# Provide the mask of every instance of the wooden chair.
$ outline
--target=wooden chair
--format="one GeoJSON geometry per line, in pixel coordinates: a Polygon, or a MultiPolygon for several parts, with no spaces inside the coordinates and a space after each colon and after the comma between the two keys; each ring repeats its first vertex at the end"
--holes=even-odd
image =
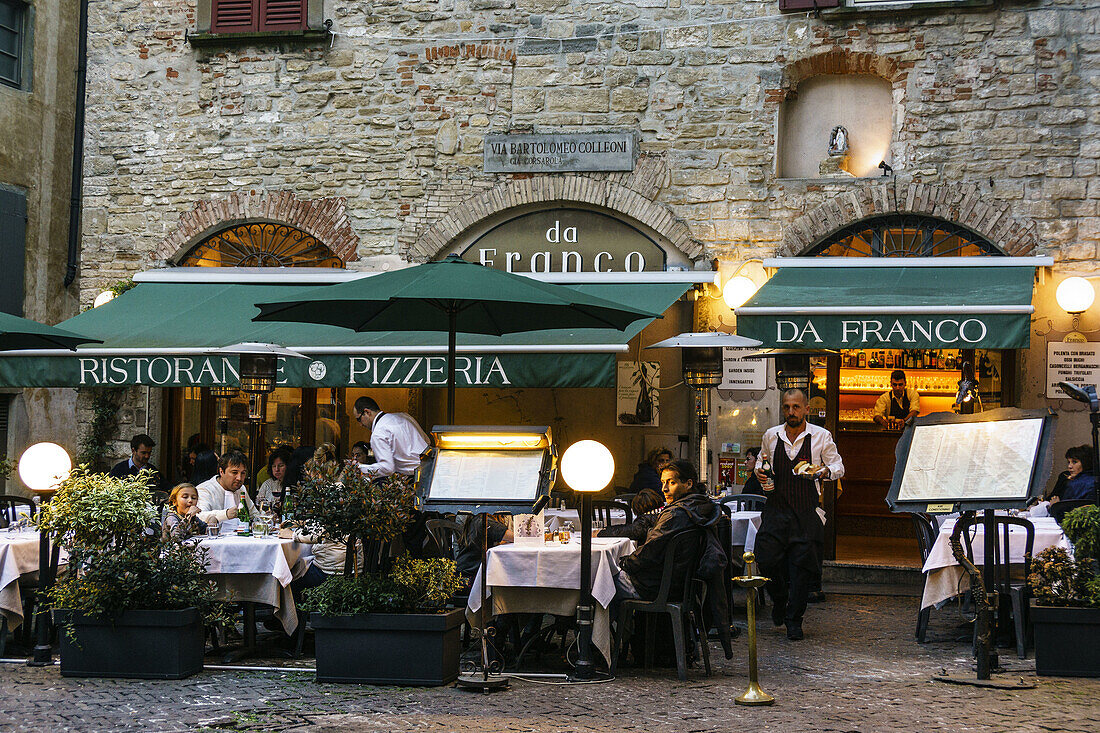
{"type": "MultiPolygon", "coordinates": [[[[923,567],[935,543],[938,534],[938,530],[929,515],[914,512],[911,516],[914,525],[923,567]]],[[[930,618],[931,607],[919,609],[915,636],[920,643],[926,643],[926,633],[930,618]]]]}
{"type": "Polygon", "coordinates": [[[17,508],[21,506],[29,507],[29,516],[34,517],[37,508],[31,499],[20,496],[4,494],[0,494],[0,528],[5,527],[16,522],[19,518],[17,508]]]}
{"type": "MultiPolygon", "coordinates": [[[[627,599],[620,602],[617,639],[610,673],[614,675],[622,653],[624,642],[629,636],[630,622],[634,612],[670,615],[679,680],[686,681],[687,659],[685,637],[685,620],[689,623],[700,642],[706,676],[711,676],[711,668],[706,630],[702,628],[701,611],[706,592],[705,583],[695,577],[694,570],[703,547],[703,534],[696,530],[687,530],[671,538],[666,546],[661,581],[655,600],[627,599]],[[689,567],[694,569],[681,579],[683,583],[682,593],[672,597],[672,585],[674,578],[674,565],[677,555],[685,550],[690,552],[691,560],[689,567]]],[[[651,668],[655,639],[655,624],[649,623],[646,628],[644,668],[647,672],[651,668]]]]}
{"type": "Polygon", "coordinates": [[[626,520],[628,524],[633,522],[633,514],[630,505],[621,501],[613,500],[609,501],[601,500],[596,500],[592,502],[593,510],[593,521],[598,520],[603,522],[605,526],[612,526],[612,512],[616,510],[621,510],[625,512],[626,520]]]}
{"type": "MultiPolygon", "coordinates": [[[[1026,659],[1027,639],[1027,614],[1029,594],[1027,584],[1027,578],[1030,573],[1030,562],[1034,552],[1035,529],[1029,519],[1019,517],[996,515],[994,519],[996,538],[994,545],[994,556],[998,573],[994,580],[994,587],[1001,596],[1010,598],[1013,618],[1018,658],[1026,659]],[[1022,566],[1022,579],[1012,577],[1010,529],[1013,525],[1023,528],[1025,532],[1025,551],[1022,566]]],[[[964,550],[969,560],[973,561],[972,539],[968,532],[963,534],[964,550]]]]}
{"type": "Polygon", "coordinates": [[[767,500],[766,496],[754,494],[737,494],[720,499],[722,504],[731,506],[732,511],[762,511],[767,500]]]}

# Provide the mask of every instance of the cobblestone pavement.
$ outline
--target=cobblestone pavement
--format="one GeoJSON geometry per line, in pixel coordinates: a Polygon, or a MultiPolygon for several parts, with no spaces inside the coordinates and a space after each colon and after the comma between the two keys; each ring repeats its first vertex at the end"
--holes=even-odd
{"type": "MultiPolygon", "coordinates": [[[[56,668],[33,669],[17,664],[0,664],[0,729],[7,731],[96,731],[279,730],[317,733],[327,731],[633,731],[689,733],[696,731],[926,731],[1100,731],[1100,680],[1039,678],[1035,689],[993,690],[931,682],[931,676],[942,671],[969,673],[968,647],[957,611],[933,612],[929,644],[918,645],[912,636],[917,599],[831,595],[827,604],[810,607],[804,641],[793,644],[761,618],[760,670],[762,686],[778,699],[774,708],[742,708],[732,702],[747,686],[745,634],[735,641],[735,659],[726,661],[715,643],[716,674],[707,680],[700,669],[690,671],[688,683],[677,682],[674,670],[657,670],[647,676],[628,668],[618,680],[605,684],[563,686],[514,681],[509,690],[489,695],[446,689],[375,688],[314,683],[311,672],[206,672],[185,681],[90,680],[62,678],[56,668]]],[[[1004,649],[1001,656],[1017,677],[1033,679],[1033,664],[1004,649]]]]}

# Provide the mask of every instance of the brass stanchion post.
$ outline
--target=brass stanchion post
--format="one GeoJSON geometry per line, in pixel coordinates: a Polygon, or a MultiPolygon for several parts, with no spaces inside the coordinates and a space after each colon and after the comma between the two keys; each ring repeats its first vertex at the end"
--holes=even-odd
{"type": "Polygon", "coordinates": [[[735,699],[735,703],[748,706],[771,705],[775,703],[775,698],[763,691],[759,684],[758,675],[756,627],[756,606],[758,589],[764,585],[769,579],[756,574],[755,554],[747,551],[743,556],[747,575],[733,578],[734,582],[747,590],[747,608],[749,667],[749,686],[743,694],[735,699]]]}

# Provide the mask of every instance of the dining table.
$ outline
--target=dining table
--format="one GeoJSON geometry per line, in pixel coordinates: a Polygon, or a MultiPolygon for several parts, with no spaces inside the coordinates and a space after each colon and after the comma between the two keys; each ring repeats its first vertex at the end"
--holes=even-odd
{"type": "MultiPolygon", "coordinates": [[[[40,548],[40,540],[38,531],[33,529],[23,529],[12,531],[0,529],[0,612],[7,624],[8,629],[14,631],[24,623],[22,589],[20,585],[35,582],[39,570],[40,548]]],[[[67,563],[67,554],[62,549],[59,553],[58,568],[67,563]]]]}
{"type": "MultiPolygon", "coordinates": [[[[940,523],[937,536],[922,569],[926,579],[920,608],[935,606],[969,589],[969,577],[953,555],[949,541],[958,518],[950,515],[940,523]]],[[[1055,520],[1048,517],[1027,517],[1034,527],[1035,533],[1033,555],[1051,547],[1060,547],[1071,550],[1071,544],[1055,520]]],[[[1020,564],[1024,562],[1026,531],[1023,527],[1010,525],[1009,538],[1010,564],[1020,564]]],[[[984,564],[984,525],[979,523],[971,527],[970,532],[973,562],[980,567],[984,564]]]]}
{"type": "MultiPolygon", "coordinates": [[[[486,594],[493,615],[511,613],[550,614],[558,616],[573,616],[580,599],[580,576],[581,552],[579,535],[575,533],[568,542],[546,541],[527,544],[517,543],[502,544],[489,550],[486,560],[486,594]]],[[[636,543],[626,538],[597,538],[592,538],[592,595],[595,601],[592,644],[609,663],[611,658],[611,640],[609,606],[615,595],[615,575],[619,572],[618,560],[634,551],[636,543]]],[[[466,616],[474,623],[481,608],[482,573],[480,568],[472,584],[466,616]]]]}
{"type": "MultiPolygon", "coordinates": [[[[578,509],[549,508],[544,510],[544,520],[547,531],[557,531],[563,528],[567,522],[571,524],[574,530],[580,530],[580,521],[578,509]]],[[[618,509],[611,509],[609,514],[612,525],[621,525],[626,523],[626,514],[624,510],[618,509]]]]}
{"type": "Polygon", "coordinates": [[[753,552],[755,545],[755,539],[761,523],[761,512],[752,510],[742,510],[731,513],[731,544],[734,549],[740,548],[741,552],[753,552]]]}

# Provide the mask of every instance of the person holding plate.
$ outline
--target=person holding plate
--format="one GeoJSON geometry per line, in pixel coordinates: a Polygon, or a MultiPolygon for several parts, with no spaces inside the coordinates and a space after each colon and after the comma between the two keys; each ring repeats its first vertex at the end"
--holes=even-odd
{"type": "Polygon", "coordinates": [[[775,626],[785,625],[789,640],[803,639],[802,623],[810,590],[819,566],[819,548],[823,540],[823,522],[818,510],[819,484],[820,480],[836,480],[844,475],[844,467],[832,436],[828,430],[807,421],[807,396],[801,389],[790,389],[783,393],[781,406],[784,423],[768,429],[763,435],[760,456],[755,473],[768,499],[763,509],[755,544],[755,552],[762,574],[771,579],[766,587],[773,602],[772,619],[775,626]],[[771,476],[762,468],[769,463],[771,467],[771,476]]]}

